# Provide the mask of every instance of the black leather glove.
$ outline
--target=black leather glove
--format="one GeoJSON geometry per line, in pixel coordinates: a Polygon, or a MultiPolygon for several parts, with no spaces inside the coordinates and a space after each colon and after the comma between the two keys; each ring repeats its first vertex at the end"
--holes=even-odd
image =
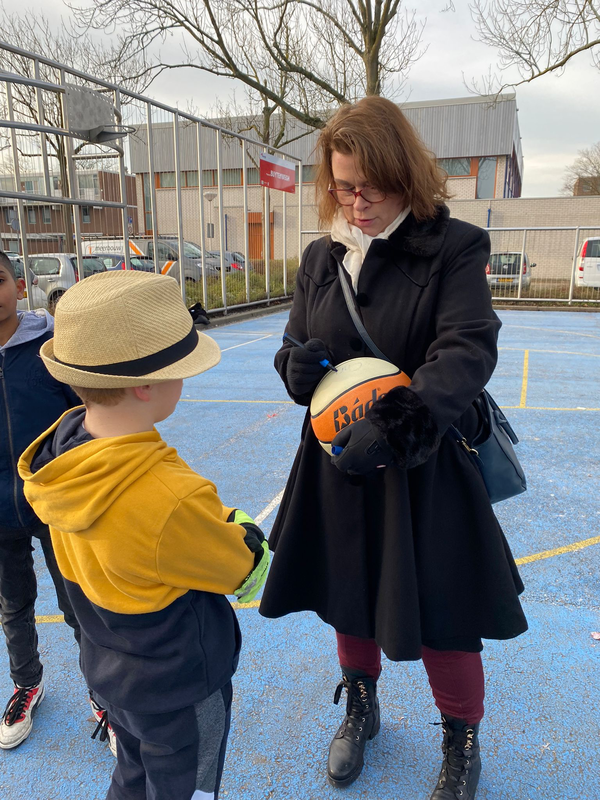
{"type": "Polygon", "coordinates": [[[295,395],[304,395],[312,392],[328,370],[319,362],[330,359],[325,344],[319,339],[310,339],[305,344],[304,348],[295,346],[291,348],[287,364],[287,381],[290,392],[295,395]]]}
{"type": "Polygon", "coordinates": [[[332,442],[332,448],[343,448],[341,454],[332,456],[332,463],[341,471],[350,475],[366,475],[381,467],[389,466],[394,460],[394,451],[387,442],[384,435],[369,419],[364,418],[340,430],[332,442]]]}

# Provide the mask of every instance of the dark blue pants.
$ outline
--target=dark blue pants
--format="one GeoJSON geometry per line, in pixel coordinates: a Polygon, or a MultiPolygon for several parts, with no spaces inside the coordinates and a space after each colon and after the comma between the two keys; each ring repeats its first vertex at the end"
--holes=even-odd
{"type": "Polygon", "coordinates": [[[41,680],[43,670],[38,651],[38,638],[35,623],[35,603],[37,596],[37,584],[32,553],[34,539],[39,540],[44,554],[47,567],[55,587],[59,607],[75,635],[76,640],[80,642],[80,629],[72,609],[55,557],[48,527],[41,524],[33,529],[25,529],[22,536],[5,539],[0,538],[0,614],[8,651],[11,677],[14,682],[25,687],[34,685],[41,680]]]}
{"type": "Polygon", "coordinates": [[[118,758],[106,800],[217,800],[221,780],[231,717],[232,686],[230,682],[204,701],[173,712],[157,714],[135,714],[114,707],[103,698],[95,697],[107,710],[109,721],[116,735],[118,758]]]}

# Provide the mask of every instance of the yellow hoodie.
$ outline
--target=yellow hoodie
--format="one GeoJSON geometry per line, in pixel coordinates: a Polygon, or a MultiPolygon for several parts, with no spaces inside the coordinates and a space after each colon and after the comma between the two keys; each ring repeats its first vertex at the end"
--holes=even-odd
{"type": "Polygon", "coordinates": [[[21,457],[18,468],[25,485],[25,495],[40,519],[50,527],[59,568],[66,579],[78,584],[91,602],[110,611],[127,614],[141,614],[163,609],[190,589],[221,594],[233,594],[253,568],[255,558],[244,542],[245,529],[240,525],[226,521],[233,509],[224,506],[218,496],[214,484],[193,471],[155,431],[89,441],[67,450],[36,470],[31,469],[32,461],[43,443],[53,435],[68,413],[35,441],[21,457]]]}

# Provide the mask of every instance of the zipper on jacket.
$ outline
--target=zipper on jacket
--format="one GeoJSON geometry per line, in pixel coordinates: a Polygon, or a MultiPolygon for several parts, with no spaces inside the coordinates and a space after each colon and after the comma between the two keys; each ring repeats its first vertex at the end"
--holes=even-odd
{"type": "MultiPolygon", "coordinates": [[[[18,500],[18,482],[17,463],[15,458],[11,422],[8,404],[8,399],[6,385],[4,378],[4,369],[0,365],[0,381],[2,385],[5,405],[7,425],[9,449],[13,478],[13,497],[16,514],[21,527],[26,527],[19,509],[18,500]]],[[[4,361],[4,355],[2,360],[4,361]]]]}

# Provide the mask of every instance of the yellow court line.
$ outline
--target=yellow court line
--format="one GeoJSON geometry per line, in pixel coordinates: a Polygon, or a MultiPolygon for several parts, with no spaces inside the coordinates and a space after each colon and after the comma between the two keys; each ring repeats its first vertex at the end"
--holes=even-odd
{"type": "Polygon", "coordinates": [[[567,411],[571,412],[576,411],[600,411],[600,407],[542,407],[520,406],[510,406],[502,405],[502,409],[507,410],[533,410],[556,411],[567,411]]]}
{"type": "Polygon", "coordinates": [[[556,548],[552,550],[545,551],[529,556],[516,559],[515,561],[517,565],[521,565],[530,563],[544,559],[553,557],[561,554],[573,552],[583,549],[596,544],[600,544],[600,536],[596,536],[588,539],[579,541],[567,546],[556,548]]]}
{"type": "MultiPolygon", "coordinates": [[[[539,349],[529,348],[530,353],[531,352],[549,354],[561,354],[579,356],[583,356],[600,358],[600,354],[588,353],[569,351],[539,349]]],[[[519,347],[521,348],[511,347],[499,347],[498,350],[507,351],[523,352],[527,348],[519,347]]]]}
{"type": "MultiPolygon", "coordinates": [[[[600,535],[565,546],[542,552],[533,555],[515,559],[516,565],[522,565],[549,558],[566,553],[574,552],[596,544],[600,544],[600,535]]],[[[36,616],[36,623],[50,623],[63,622],[65,618],[61,615],[49,615],[47,616],[36,616]]],[[[261,604],[259,600],[243,604],[236,602],[231,603],[232,608],[238,610],[256,608],[261,604]]]]}
{"type": "Polygon", "coordinates": [[[525,409],[526,405],[527,396],[528,380],[529,358],[529,350],[524,350],[523,372],[522,385],[520,401],[520,407],[525,409]]]}

